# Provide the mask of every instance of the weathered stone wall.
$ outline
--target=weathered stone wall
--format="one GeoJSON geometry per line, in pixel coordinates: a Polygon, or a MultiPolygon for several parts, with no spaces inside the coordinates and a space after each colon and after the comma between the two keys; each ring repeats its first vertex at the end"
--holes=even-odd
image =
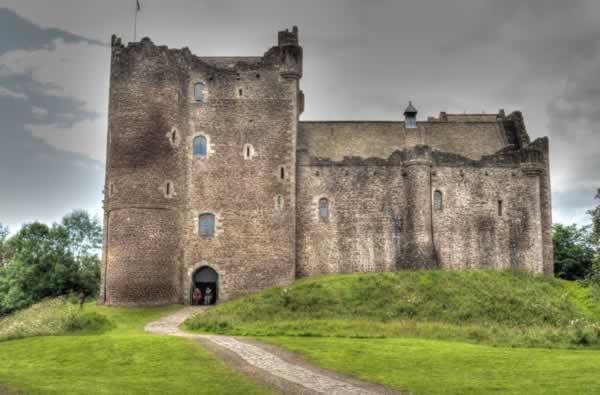
{"type": "Polygon", "coordinates": [[[272,48],[261,58],[202,58],[194,56],[187,49],[175,50],[155,45],[148,39],[125,46],[113,37],[105,209],[105,241],[101,302],[112,304],[156,304],[188,302],[194,269],[210,265],[219,275],[219,298],[223,300],[259,289],[291,282],[295,275],[295,162],[297,126],[302,97],[298,83],[302,70],[302,49],[297,44],[297,30],[280,33],[278,46],[272,48]],[[216,217],[216,232],[211,238],[199,235],[198,216],[204,212],[216,217]],[[204,158],[194,158],[193,139],[201,135],[208,140],[208,155],[204,158]],[[196,83],[204,83],[204,97],[201,102],[195,101],[194,88],[196,83]]]}
{"type": "Polygon", "coordinates": [[[184,179],[184,158],[168,137],[173,128],[185,128],[187,116],[185,107],[178,98],[180,88],[186,79],[184,52],[169,53],[163,48],[153,46],[148,40],[126,49],[118,45],[113,47],[110,97],[106,187],[105,192],[105,229],[106,235],[104,279],[104,300],[110,304],[159,304],[180,302],[178,287],[180,249],[178,209],[184,200],[178,189],[184,179]],[[168,198],[164,192],[167,180],[174,184],[175,194],[168,198]]]}
{"type": "Polygon", "coordinates": [[[308,122],[300,122],[298,136],[298,149],[307,149],[310,156],[335,160],[341,160],[346,156],[387,158],[396,150],[400,150],[418,145],[426,145],[435,150],[458,154],[471,159],[479,159],[485,155],[490,155],[507,146],[507,132],[501,123],[495,121],[491,122],[476,121],[468,122],[442,122],[438,121],[418,122],[416,129],[406,129],[403,122],[343,121],[312,121],[308,122]]]}
{"type": "Polygon", "coordinates": [[[301,277],[318,274],[337,273],[393,271],[403,263],[398,261],[398,250],[407,239],[406,227],[402,222],[408,211],[405,186],[400,167],[373,164],[351,165],[307,165],[298,165],[297,209],[296,213],[297,235],[297,275],[301,277]],[[319,201],[322,197],[329,200],[329,218],[327,222],[322,222],[319,217],[319,201]]]}
{"type": "Polygon", "coordinates": [[[478,167],[436,167],[432,179],[432,193],[439,190],[442,194],[442,210],[433,210],[433,239],[439,266],[453,269],[476,268],[513,268],[542,273],[541,215],[539,201],[539,177],[526,175],[518,168],[478,167]],[[503,211],[499,213],[499,203],[503,211]]]}
{"type": "Polygon", "coordinates": [[[294,280],[295,242],[295,133],[298,114],[296,100],[298,93],[298,81],[282,79],[277,67],[253,65],[235,73],[221,73],[214,75],[212,81],[206,71],[198,65],[191,70],[191,81],[207,81],[207,97],[204,103],[190,103],[191,133],[183,139],[188,148],[187,177],[185,188],[188,194],[183,227],[185,244],[184,253],[185,272],[182,282],[191,285],[190,272],[199,265],[209,265],[220,275],[220,297],[225,299],[262,288],[288,283],[294,280]],[[202,213],[213,213],[217,220],[217,232],[214,238],[205,238],[198,235],[197,217],[202,213]],[[209,156],[205,159],[193,159],[190,148],[195,135],[202,135],[208,138],[209,156]],[[252,148],[252,158],[245,158],[245,150],[249,144],[252,148]]]}
{"type": "Polygon", "coordinates": [[[409,268],[424,268],[439,267],[453,269],[478,268],[508,268],[543,273],[545,251],[541,197],[545,192],[540,188],[544,164],[537,149],[513,151],[485,157],[478,162],[453,154],[432,151],[424,145],[394,153],[388,160],[351,158],[339,162],[310,158],[304,150],[298,167],[297,204],[297,272],[300,277],[328,273],[391,271],[409,268]],[[326,224],[318,219],[318,202],[323,196],[331,201],[330,221],[326,224]],[[442,192],[441,209],[432,206],[435,191],[442,192]]]}

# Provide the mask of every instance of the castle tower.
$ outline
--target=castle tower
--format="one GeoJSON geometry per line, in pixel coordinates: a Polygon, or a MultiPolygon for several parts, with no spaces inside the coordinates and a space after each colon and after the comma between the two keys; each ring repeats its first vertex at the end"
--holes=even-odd
{"type": "Polygon", "coordinates": [[[408,243],[405,258],[409,268],[432,268],[436,266],[433,244],[432,223],[432,196],[431,183],[432,155],[430,147],[418,145],[407,152],[407,159],[404,165],[404,175],[406,182],[406,194],[407,204],[410,208],[407,212],[408,243]]]}
{"type": "Polygon", "coordinates": [[[114,36],[112,42],[111,78],[105,202],[105,238],[100,302],[114,305],[188,303],[192,287],[209,282],[219,301],[267,287],[291,283],[295,274],[295,196],[296,136],[303,99],[298,84],[302,74],[302,49],[298,44],[298,29],[278,33],[279,43],[260,57],[197,57],[187,49],[177,50],[155,45],[148,39],[125,46],[114,36]]]}
{"type": "Polygon", "coordinates": [[[165,304],[179,301],[179,271],[177,265],[180,253],[179,222],[179,209],[182,203],[184,152],[177,149],[180,139],[178,133],[173,139],[173,131],[184,128],[187,123],[187,111],[178,98],[179,88],[186,80],[186,66],[183,57],[168,57],[147,38],[126,48],[121,45],[119,40],[113,37],[112,46],[106,180],[104,205],[105,211],[105,242],[103,280],[101,300],[109,304],[165,304]]]}

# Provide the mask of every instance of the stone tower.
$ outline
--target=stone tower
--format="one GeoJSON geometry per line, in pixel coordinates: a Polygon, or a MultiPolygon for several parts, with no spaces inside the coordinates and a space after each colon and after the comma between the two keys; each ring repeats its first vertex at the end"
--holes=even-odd
{"type": "Polygon", "coordinates": [[[182,303],[188,299],[198,269],[209,268],[218,278],[219,299],[227,299],[250,290],[291,283],[295,276],[295,194],[296,140],[299,116],[303,106],[303,96],[298,84],[302,74],[302,49],[298,44],[298,28],[279,32],[278,43],[261,57],[200,57],[192,55],[188,49],[176,50],[154,45],[148,38],[125,46],[113,35],[112,48],[105,202],[105,241],[100,302],[114,305],[182,303]]]}

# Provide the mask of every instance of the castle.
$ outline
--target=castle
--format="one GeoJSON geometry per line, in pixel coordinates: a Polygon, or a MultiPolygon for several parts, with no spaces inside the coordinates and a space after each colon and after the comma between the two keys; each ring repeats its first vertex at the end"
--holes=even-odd
{"type": "Polygon", "coordinates": [[[212,288],[220,301],[265,288],[289,284],[299,277],[331,273],[384,272],[420,268],[509,268],[553,275],[550,185],[547,138],[530,141],[520,112],[489,114],[447,114],[417,122],[417,109],[409,103],[402,121],[299,121],[305,104],[301,85],[303,52],[296,27],[278,33],[278,44],[259,57],[199,57],[187,50],[154,45],[148,38],[125,46],[113,35],[112,48],[105,198],[103,268],[99,303],[121,305],[189,303],[192,288],[212,288]]]}

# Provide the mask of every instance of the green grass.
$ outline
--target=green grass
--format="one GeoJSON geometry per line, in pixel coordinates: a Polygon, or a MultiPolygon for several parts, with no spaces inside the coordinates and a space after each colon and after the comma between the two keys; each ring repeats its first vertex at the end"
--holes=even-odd
{"type": "Polygon", "coordinates": [[[493,347],[455,342],[405,338],[401,339],[368,339],[287,337],[289,338],[263,338],[262,340],[301,354],[310,361],[324,367],[399,390],[409,391],[416,394],[552,394],[600,394],[600,350],[533,349],[493,347]]]}
{"type": "Polygon", "coordinates": [[[268,389],[235,372],[224,365],[222,361],[205,350],[193,340],[147,334],[142,331],[145,324],[179,308],[175,306],[156,308],[121,308],[99,307],[91,303],[86,305],[84,314],[99,314],[112,322],[111,328],[101,333],[90,331],[67,336],[36,337],[0,342],[0,386],[19,393],[34,394],[178,394],[201,393],[228,394],[259,394],[272,393],[268,389]]]}
{"type": "Polygon", "coordinates": [[[94,311],[82,312],[77,305],[69,303],[64,297],[46,300],[0,320],[0,341],[37,336],[63,335],[70,333],[88,334],[99,333],[108,330],[112,327],[111,321],[105,316],[94,311]]]}
{"type": "Polygon", "coordinates": [[[593,308],[583,304],[590,295],[577,294],[579,285],[566,285],[560,280],[546,280],[540,277],[524,273],[489,271],[417,271],[411,272],[326,276],[301,280],[286,288],[274,288],[218,306],[205,314],[196,316],[186,321],[185,327],[192,331],[251,336],[282,336],[375,338],[396,337],[418,337],[432,339],[458,340],[495,345],[550,347],[597,346],[600,341],[600,329],[593,308]]]}

